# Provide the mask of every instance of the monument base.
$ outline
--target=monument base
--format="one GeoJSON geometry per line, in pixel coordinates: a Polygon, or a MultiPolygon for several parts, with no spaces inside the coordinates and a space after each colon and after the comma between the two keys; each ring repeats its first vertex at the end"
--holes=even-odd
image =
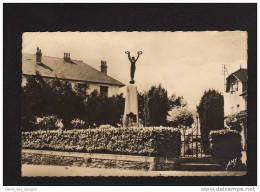
{"type": "Polygon", "coordinates": [[[138,126],[138,99],[137,94],[138,94],[137,90],[137,86],[135,85],[127,85],[126,88],[126,93],[125,104],[123,120],[123,126],[125,127],[138,126]]]}

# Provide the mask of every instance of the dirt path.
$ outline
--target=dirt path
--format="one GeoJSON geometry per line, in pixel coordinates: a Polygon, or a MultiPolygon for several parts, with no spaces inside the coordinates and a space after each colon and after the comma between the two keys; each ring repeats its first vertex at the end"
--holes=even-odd
{"type": "Polygon", "coordinates": [[[134,170],[112,169],[90,168],[85,167],[67,166],[60,166],[38,165],[24,165],[26,164],[22,165],[22,176],[241,176],[246,174],[246,172],[244,171],[220,171],[202,172],[180,171],[148,171],[134,170]]]}

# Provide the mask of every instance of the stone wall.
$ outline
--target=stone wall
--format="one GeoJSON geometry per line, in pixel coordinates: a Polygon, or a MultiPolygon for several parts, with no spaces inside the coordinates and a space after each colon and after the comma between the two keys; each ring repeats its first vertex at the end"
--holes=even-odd
{"type": "Polygon", "coordinates": [[[22,155],[21,162],[24,166],[25,164],[34,165],[44,165],[67,166],[85,167],[94,168],[110,168],[130,170],[157,171],[225,171],[227,162],[226,160],[206,158],[199,159],[185,158],[163,158],[143,156],[124,155],[108,154],[88,153],[68,152],[52,151],[42,150],[38,150],[22,149],[22,155]]]}
{"type": "Polygon", "coordinates": [[[87,167],[94,168],[117,168],[139,170],[146,170],[146,171],[150,169],[150,165],[154,158],[148,157],[144,157],[146,158],[135,156],[120,155],[106,154],[92,154],[68,152],[40,151],[42,150],[22,150],[22,164],[50,165],[71,166],[87,167]]]}

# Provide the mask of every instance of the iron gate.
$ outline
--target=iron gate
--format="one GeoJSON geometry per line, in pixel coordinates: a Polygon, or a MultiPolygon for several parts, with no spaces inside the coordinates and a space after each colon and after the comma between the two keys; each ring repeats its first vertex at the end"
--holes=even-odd
{"type": "Polygon", "coordinates": [[[201,143],[201,135],[199,134],[186,134],[188,135],[183,134],[181,137],[182,146],[181,153],[181,157],[192,157],[199,158],[207,156],[203,153],[203,151],[201,143]]]}

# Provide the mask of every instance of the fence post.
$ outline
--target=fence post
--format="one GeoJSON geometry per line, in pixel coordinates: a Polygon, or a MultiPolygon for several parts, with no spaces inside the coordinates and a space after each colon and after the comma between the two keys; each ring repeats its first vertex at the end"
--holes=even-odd
{"type": "Polygon", "coordinates": [[[185,133],[184,131],[183,140],[183,150],[184,148],[183,153],[183,157],[185,157],[185,133]]]}
{"type": "Polygon", "coordinates": [[[194,136],[192,132],[191,141],[191,155],[193,158],[193,150],[194,152],[193,147],[193,136],[194,136]]]}
{"type": "Polygon", "coordinates": [[[202,133],[200,136],[200,157],[202,157],[203,150],[202,147],[203,149],[202,144],[202,133]]]}
{"type": "Polygon", "coordinates": [[[198,158],[198,140],[197,137],[198,139],[198,134],[196,132],[196,158],[198,158]]]}

